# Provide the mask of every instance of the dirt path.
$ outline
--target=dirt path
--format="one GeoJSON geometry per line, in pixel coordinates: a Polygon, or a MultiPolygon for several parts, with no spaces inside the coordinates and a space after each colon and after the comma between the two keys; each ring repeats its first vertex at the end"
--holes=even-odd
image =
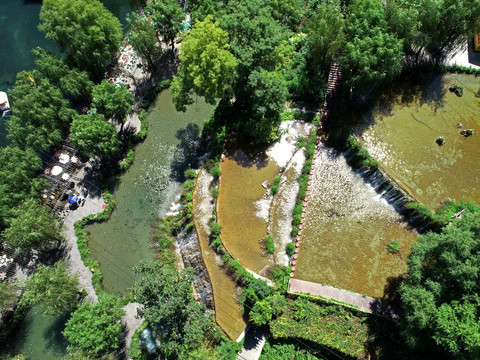
{"type": "Polygon", "coordinates": [[[296,279],[291,279],[289,293],[294,294],[298,294],[300,293],[321,296],[325,298],[351,305],[354,307],[358,307],[361,311],[382,316],[396,320],[400,319],[400,314],[398,310],[388,305],[384,304],[379,300],[356,293],[350,292],[342,289],[338,289],[334,287],[310,282],[296,279]]]}

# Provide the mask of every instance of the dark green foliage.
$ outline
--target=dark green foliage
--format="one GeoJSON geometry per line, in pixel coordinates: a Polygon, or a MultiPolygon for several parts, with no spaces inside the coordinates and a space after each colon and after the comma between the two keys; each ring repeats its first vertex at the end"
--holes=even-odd
{"type": "Polygon", "coordinates": [[[197,178],[197,174],[196,170],[192,169],[187,169],[184,174],[187,179],[195,179],[197,178]]]}
{"type": "Polygon", "coordinates": [[[294,226],[298,226],[301,222],[302,217],[301,216],[300,214],[296,214],[293,216],[293,220],[292,223],[294,226]]]}
{"type": "Polygon", "coordinates": [[[157,34],[157,38],[161,36],[166,45],[171,45],[173,49],[176,34],[180,31],[180,24],[186,16],[176,0],[152,0],[145,6],[145,13],[151,18],[153,26],[157,34]]]}
{"type": "Polygon", "coordinates": [[[64,262],[60,261],[51,267],[39,264],[38,271],[27,280],[22,298],[22,302],[32,306],[40,304],[42,305],[45,313],[53,315],[61,315],[76,308],[78,301],[79,282],[77,276],[71,275],[67,266],[64,262]]]}
{"type": "Polygon", "coordinates": [[[384,9],[380,1],[372,0],[357,0],[351,2],[348,8],[349,14],[347,21],[346,32],[348,40],[343,49],[341,58],[341,62],[345,70],[346,80],[352,87],[362,89],[368,88],[374,85],[383,84],[387,83],[400,74],[403,44],[395,35],[388,33],[386,26],[384,9]]]}
{"type": "Polygon", "coordinates": [[[29,149],[24,151],[16,147],[6,147],[0,150],[0,225],[5,226],[6,219],[12,215],[12,209],[23,201],[36,196],[46,183],[44,179],[36,177],[37,172],[42,168],[42,161],[33,150],[29,149]]]}
{"type": "Polygon", "coordinates": [[[299,348],[298,344],[287,344],[289,343],[281,344],[283,343],[271,345],[268,341],[264,346],[260,360],[282,360],[286,359],[305,360],[311,360],[322,359],[322,358],[314,356],[311,352],[306,349],[299,348]]]}
{"type": "Polygon", "coordinates": [[[8,227],[3,233],[3,239],[6,246],[17,250],[22,253],[27,253],[32,250],[45,250],[50,249],[57,245],[60,238],[60,227],[57,221],[57,217],[53,214],[49,208],[40,205],[36,199],[27,199],[18,206],[13,209],[12,214],[13,217],[8,221],[8,227]]]}
{"type": "Polygon", "coordinates": [[[119,348],[122,337],[122,326],[121,319],[124,314],[118,299],[111,295],[104,295],[99,297],[99,301],[93,305],[88,302],[84,302],[70,317],[62,334],[66,337],[70,344],[68,348],[71,353],[77,351],[85,356],[92,357],[97,359],[114,351],[119,348]]]}
{"type": "Polygon", "coordinates": [[[131,107],[135,104],[135,100],[131,92],[123,85],[118,87],[113,83],[111,83],[107,80],[103,80],[100,84],[95,86],[92,91],[93,100],[92,103],[92,107],[96,108],[98,113],[104,115],[105,119],[110,120],[122,125],[122,129],[128,115],[133,113],[133,108],[131,107]]]}
{"type": "Polygon", "coordinates": [[[53,39],[61,50],[66,56],[67,63],[90,73],[92,78],[98,80],[103,76],[106,66],[112,59],[120,44],[122,36],[121,24],[118,19],[114,16],[97,0],[44,0],[40,13],[41,24],[38,26],[48,39],[53,39]]]}
{"type": "Polygon", "coordinates": [[[49,148],[56,146],[62,141],[62,134],[68,127],[70,121],[75,111],[69,108],[69,102],[63,98],[62,92],[45,78],[38,71],[34,70],[29,72],[23,71],[18,74],[14,88],[10,91],[12,106],[15,110],[12,115],[7,119],[8,138],[22,149],[31,148],[38,152],[51,149],[49,148]]]}
{"type": "Polygon", "coordinates": [[[276,176],[274,179],[274,184],[278,185],[279,183],[280,185],[281,180],[281,176],[276,176]]]}
{"type": "Polygon", "coordinates": [[[348,139],[348,144],[351,150],[350,154],[351,156],[351,161],[354,166],[361,167],[367,167],[372,169],[376,169],[379,165],[378,161],[371,158],[369,153],[367,149],[363,148],[362,142],[358,141],[351,135],[348,139]]]}
{"type": "Polygon", "coordinates": [[[273,237],[269,235],[265,238],[265,244],[267,253],[272,254],[273,254],[275,250],[275,246],[273,237]]]}
{"type": "Polygon", "coordinates": [[[258,279],[253,279],[243,290],[238,300],[239,302],[244,304],[244,312],[248,314],[250,313],[250,309],[258,302],[264,299],[272,293],[270,288],[264,280],[258,279]]]}
{"type": "Polygon", "coordinates": [[[291,269],[289,266],[285,266],[275,265],[270,275],[270,278],[273,279],[278,289],[279,288],[284,294],[287,290],[288,282],[291,269]]]}
{"type": "Polygon", "coordinates": [[[299,205],[296,205],[293,211],[293,214],[296,215],[301,215],[303,211],[303,206],[301,204],[297,204],[299,205]]]}
{"type": "Polygon", "coordinates": [[[410,345],[422,346],[426,345],[429,338],[456,357],[473,359],[479,356],[480,342],[478,338],[480,293],[479,283],[480,243],[480,214],[466,212],[461,219],[454,220],[452,225],[444,227],[440,234],[432,232],[419,236],[419,241],[413,244],[412,252],[407,261],[408,267],[408,276],[407,280],[400,289],[406,322],[405,336],[410,345]]]}
{"type": "Polygon", "coordinates": [[[256,325],[260,326],[264,325],[268,325],[273,318],[278,316],[283,313],[286,306],[286,300],[284,296],[279,294],[274,294],[263,299],[255,303],[249,316],[251,322],[256,325]]]}
{"type": "Polygon", "coordinates": [[[277,194],[279,190],[279,185],[277,184],[273,184],[271,188],[271,195],[273,195],[273,196],[277,194]]]}
{"type": "Polygon", "coordinates": [[[129,35],[129,43],[147,63],[150,70],[156,70],[156,63],[162,53],[162,48],[158,42],[158,36],[153,22],[144,17],[138,13],[131,13],[127,18],[130,30],[129,35]]]}
{"type": "Polygon", "coordinates": [[[205,307],[195,302],[192,295],[191,285],[193,280],[193,272],[191,268],[184,269],[179,273],[171,266],[156,262],[152,264],[142,263],[134,269],[139,279],[135,283],[133,290],[136,300],[144,306],[138,309],[138,315],[143,317],[149,326],[153,329],[161,344],[160,351],[168,358],[176,358],[183,351],[200,346],[205,341],[217,341],[214,321],[205,316],[205,307]]]}
{"type": "Polygon", "coordinates": [[[286,253],[291,256],[294,254],[295,246],[296,245],[292,242],[291,242],[286,245],[286,253]]]}
{"type": "Polygon", "coordinates": [[[213,188],[211,191],[213,197],[216,198],[217,198],[219,193],[219,189],[217,188],[213,188]]]}
{"type": "Polygon", "coordinates": [[[211,238],[215,238],[220,236],[222,226],[216,222],[213,222],[210,227],[211,231],[211,238]]]}
{"type": "Polygon", "coordinates": [[[221,174],[220,163],[217,162],[213,167],[209,169],[210,174],[214,177],[215,181],[216,179],[217,181],[221,174]]]}
{"type": "Polygon", "coordinates": [[[417,218],[426,223],[433,222],[435,222],[436,218],[434,212],[424,205],[419,203],[410,202],[406,204],[406,207],[412,211],[412,216],[417,218]]]}
{"type": "Polygon", "coordinates": [[[117,138],[117,132],[114,126],[108,122],[99,114],[89,114],[85,115],[76,115],[70,128],[72,141],[78,145],[81,152],[87,156],[94,154],[102,158],[106,158],[118,150],[120,144],[117,138]]]}
{"type": "Polygon", "coordinates": [[[223,341],[218,348],[220,353],[220,359],[225,360],[236,360],[238,352],[241,350],[242,344],[241,342],[237,343],[236,341],[223,341]]]}

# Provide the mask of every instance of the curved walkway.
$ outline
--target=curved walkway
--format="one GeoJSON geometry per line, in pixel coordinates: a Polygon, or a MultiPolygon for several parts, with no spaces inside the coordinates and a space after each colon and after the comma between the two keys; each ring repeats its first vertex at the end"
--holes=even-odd
{"type": "Polygon", "coordinates": [[[292,278],[290,281],[289,294],[320,296],[324,298],[346,304],[356,308],[363,312],[379,315],[390,319],[397,320],[400,318],[400,312],[392,306],[384,304],[379,300],[359,294],[340,289],[334,287],[292,278]]]}

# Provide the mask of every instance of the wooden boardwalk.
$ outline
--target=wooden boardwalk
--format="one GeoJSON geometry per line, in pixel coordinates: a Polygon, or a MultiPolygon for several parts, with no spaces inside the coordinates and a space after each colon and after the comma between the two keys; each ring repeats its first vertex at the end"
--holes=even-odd
{"type": "Polygon", "coordinates": [[[290,284],[289,293],[294,294],[302,294],[316,296],[320,296],[326,299],[346,304],[359,309],[360,311],[368,313],[375,314],[394,320],[398,320],[400,317],[400,311],[389,305],[384,304],[379,300],[359,294],[340,289],[334,287],[296,279],[290,279],[290,284]]]}

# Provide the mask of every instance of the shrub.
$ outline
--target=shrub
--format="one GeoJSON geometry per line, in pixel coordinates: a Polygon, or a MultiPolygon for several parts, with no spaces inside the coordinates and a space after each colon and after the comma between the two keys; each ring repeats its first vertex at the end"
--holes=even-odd
{"type": "Polygon", "coordinates": [[[291,242],[286,245],[286,253],[290,256],[292,256],[294,254],[295,250],[295,244],[292,242],[291,242]]]}
{"type": "Polygon", "coordinates": [[[280,174],[278,177],[277,175],[274,179],[274,184],[278,184],[276,185],[280,184],[281,178],[280,174]]]}
{"type": "Polygon", "coordinates": [[[268,235],[265,239],[265,244],[267,253],[272,254],[273,254],[275,249],[274,240],[272,236],[268,235]]]}
{"type": "Polygon", "coordinates": [[[293,216],[293,220],[292,223],[294,226],[298,226],[301,222],[301,218],[302,219],[300,214],[296,214],[293,216]]]}
{"type": "Polygon", "coordinates": [[[215,222],[211,224],[211,237],[214,238],[219,237],[221,232],[221,225],[215,222]]]}
{"type": "Polygon", "coordinates": [[[197,172],[193,169],[187,169],[184,173],[185,177],[188,179],[196,179],[197,177],[197,172]]]}
{"type": "Polygon", "coordinates": [[[213,197],[216,197],[214,198],[218,197],[219,192],[218,188],[213,188],[211,191],[213,197]]]}
{"type": "Polygon", "coordinates": [[[214,167],[210,168],[209,172],[217,181],[221,174],[220,164],[217,162],[214,167]]]}
{"type": "Polygon", "coordinates": [[[292,234],[291,232],[292,237],[298,236],[297,235],[299,231],[299,228],[296,226],[292,226],[292,234]]]}
{"type": "Polygon", "coordinates": [[[185,182],[182,186],[183,189],[190,192],[193,191],[195,184],[195,180],[193,179],[185,181],[185,182]]]}
{"type": "Polygon", "coordinates": [[[273,196],[277,194],[279,190],[279,186],[277,184],[273,184],[275,185],[272,185],[271,190],[271,195],[273,195],[273,196]]]}
{"type": "Polygon", "coordinates": [[[388,244],[388,251],[391,253],[396,253],[400,251],[400,245],[397,241],[393,240],[388,244]]]}

